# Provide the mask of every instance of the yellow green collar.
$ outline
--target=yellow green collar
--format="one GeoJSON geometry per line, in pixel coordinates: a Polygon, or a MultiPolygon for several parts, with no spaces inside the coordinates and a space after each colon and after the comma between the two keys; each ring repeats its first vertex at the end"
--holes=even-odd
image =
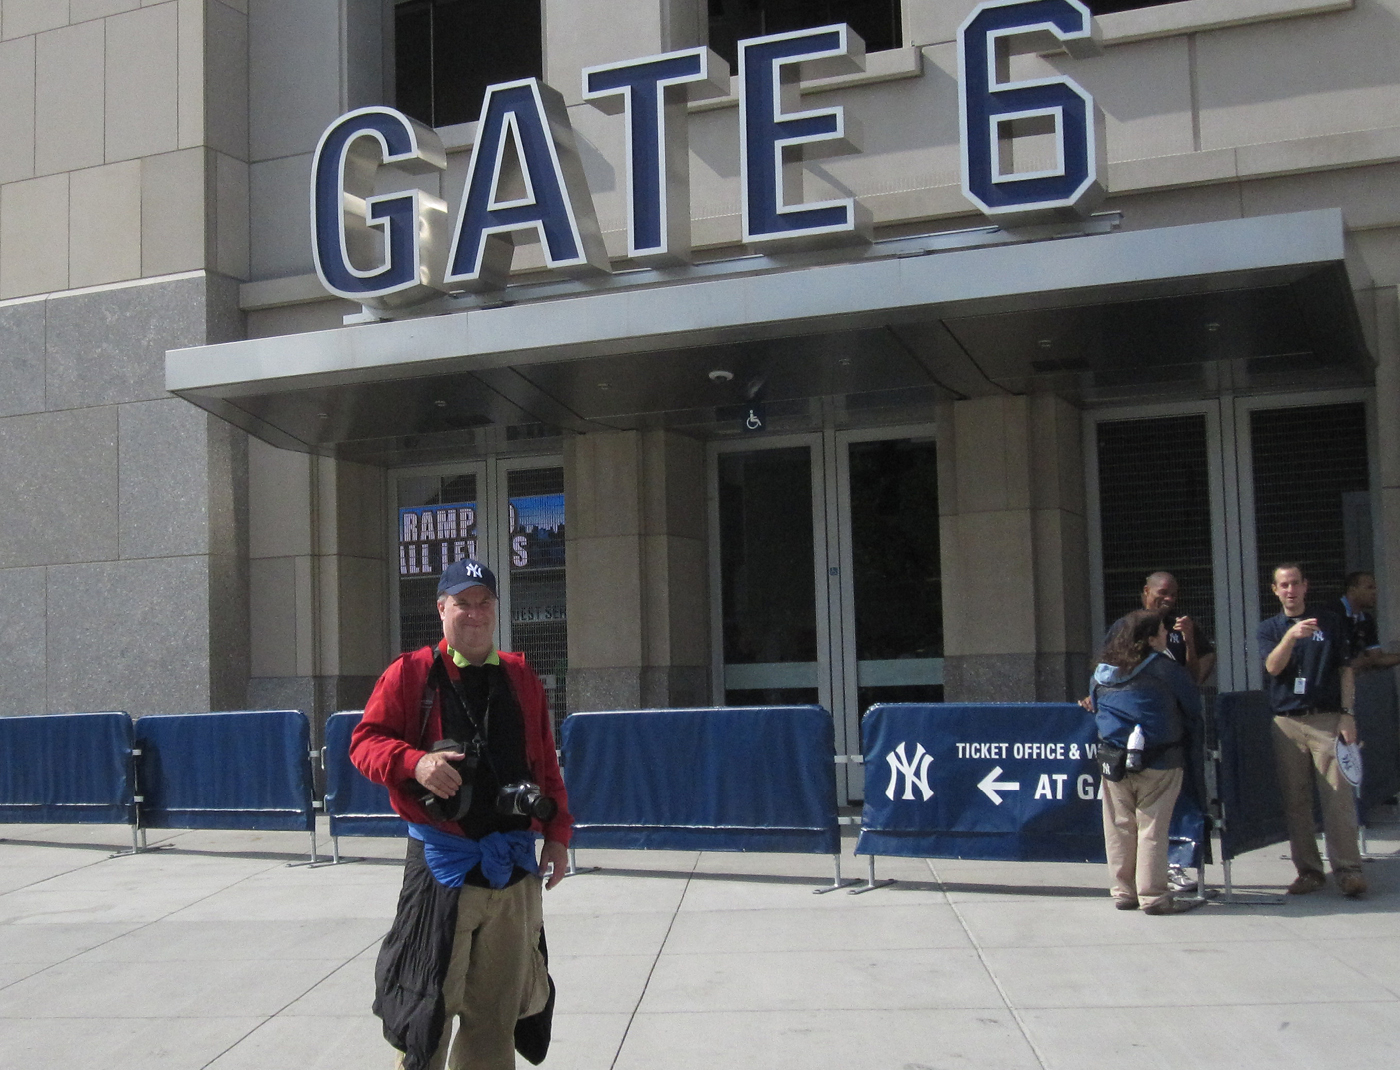
{"type": "MultiPolygon", "coordinates": [[[[448,645],[447,650],[457,668],[465,668],[472,664],[465,656],[448,645]]],[[[486,665],[500,665],[500,660],[498,650],[493,649],[481,664],[486,665]]]]}

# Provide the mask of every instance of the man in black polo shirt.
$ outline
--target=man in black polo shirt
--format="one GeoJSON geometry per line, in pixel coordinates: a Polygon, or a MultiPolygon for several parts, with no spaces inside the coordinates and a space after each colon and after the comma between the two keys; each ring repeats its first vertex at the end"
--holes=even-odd
{"type": "Polygon", "coordinates": [[[1375,615],[1377,600],[1377,589],[1374,575],[1365,571],[1355,571],[1346,576],[1344,597],[1327,607],[1338,615],[1345,630],[1347,641],[1346,657],[1351,668],[1358,672],[1392,667],[1400,663],[1400,654],[1385,651],[1380,643],[1375,615]]]}
{"type": "Polygon", "coordinates": [[[1336,760],[1336,739],[1356,742],[1355,720],[1342,702],[1347,650],[1343,624],[1326,608],[1309,616],[1305,602],[1308,585],[1300,564],[1286,563],[1274,568],[1272,588],[1283,611],[1259,624],[1259,649],[1265,654],[1265,685],[1274,715],[1272,735],[1292,855],[1298,875],[1286,891],[1297,896],[1321,889],[1326,884],[1313,826],[1312,787],[1314,780],[1321,800],[1328,857],[1338,889],[1347,897],[1359,897],[1367,891],[1360,860],[1354,795],[1336,760]]]}
{"type": "Polygon", "coordinates": [[[1187,669],[1197,686],[1203,684],[1213,670],[1216,660],[1216,653],[1210,640],[1188,615],[1177,612],[1178,584],[1173,574],[1158,570],[1145,578],[1141,597],[1143,609],[1161,613],[1167,630],[1167,655],[1187,669]]]}

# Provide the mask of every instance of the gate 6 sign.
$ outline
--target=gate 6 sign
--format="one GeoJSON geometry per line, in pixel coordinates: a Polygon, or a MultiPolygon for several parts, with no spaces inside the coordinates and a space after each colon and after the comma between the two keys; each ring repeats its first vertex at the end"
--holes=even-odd
{"type": "MultiPolygon", "coordinates": [[[[362,107],[335,120],[320,139],[313,161],[311,191],[313,253],[318,275],[328,292],[372,307],[405,309],[446,292],[496,290],[507,284],[517,243],[540,242],[548,268],[580,277],[611,271],[563,97],[538,79],[528,78],[487,87],[461,202],[453,216],[444,200],[418,189],[375,194],[380,168],[430,176],[447,168],[444,147],[435,131],[389,107],[362,107]]],[[[1077,58],[1097,51],[1094,19],[1080,0],[992,0],[976,8],[959,30],[960,82],[956,105],[961,113],[963,192],[982,212],[1003,223],[1089,213],[1104,196],[1101,116],[1091,96],[1066,76],[1012,81],[1010,67],[1016,53],[1064,49],[1077,58]],[[1052,158],[1018,171],[1013,151],[1018,137],[1049,134],[1052,158]]],[[[747,39],[738,43],[739,179],[742,241],[759,250],[867,241],[871,214],[855,197],[804,203],[800,194],[803,163],[833,154],[858,152],[858,125],[842,106],[803,108],[799,80],[865,69],[864,42],[844,24],[747,39]]],[[[599,109],[624,116],[628,256],[643,264],[673,264],[690,259],[690,227],[687,101],[728,93],[731,77],[724,61],[702,47],[582,70],[582,97],[599,109]]]]}
{"type": "Polygon", "coordinates": [[[1013,81],[1009,73],[1013,55],[1019,52],[1044,51],[1062,47],[1075,59],[1095,55],[1100,51],[1098,30],[1090,13],[1079,0],[1002,0],[978,6],[959,29],[959,83],[963,192],[984,213],[1001,222],[1016,222],[1055,212],[1085,215],[1102,201],[1106,191],[1101,176],[1106,175],[1103,117],[1093,98],[1071,79],[1059,77],[1013,81]],[[1053,145],[1052,159],[1028,171],[1016,170],[1013,153],[1017,136],[1049,134],[1053,145]]]}

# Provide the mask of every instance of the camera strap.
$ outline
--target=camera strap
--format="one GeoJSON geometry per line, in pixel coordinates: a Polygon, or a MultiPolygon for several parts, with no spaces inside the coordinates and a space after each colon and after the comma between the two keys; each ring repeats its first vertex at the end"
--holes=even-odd
{"type": "Polygon", "coordinates": [[[470,727],[472,738],[463,742],[479,754],[485,754],[490,722],[490,707],[488,702],[484,719],[479,721],[461,684],[460,676],[449,669],[442,657],[440,650],[435,650],[433,664],[426,679],[421,706],[420,745],[426,738],[427,726],[434,700],[441,695],[444,734],[449,734],[448,715],[449,691],[466,723],[463,727],[470,727]]]}

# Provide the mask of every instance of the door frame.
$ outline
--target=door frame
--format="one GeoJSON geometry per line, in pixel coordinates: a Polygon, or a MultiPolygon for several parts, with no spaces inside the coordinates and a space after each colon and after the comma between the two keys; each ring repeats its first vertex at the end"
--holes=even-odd
{"type": "MultiPolygon", "coordinates": [[[[858,653],[856,647],[855,600],[853,562],[854,553],[850,488],[850,444],[866,442],[893,440],[910,440],[938,444],[935,423],[926,422],[838,431],[829,436],[834,468],[831,492],[836,506],[836,523],[827,525],[835,540],[833,551],[837,572],[828,576],[839,611],[840,656],[833,670],[833,693],[842,697],[840,713],[833,709],[836,720],[843,722],[844,754],[861,753],[858,653]]],[[[848,767],[847,798],[863,798],[864,782],[862,769],[848,767]]],[[[940,575],[942,571],[942,551],[940,542],[940,575]]]]}
{"type": "MultiPolygon", "coordinates": [[[[385,473],[385,495],[390,507],[387,521],[391,547],[398,546],[398,481],[404,479],[463,474],[473,474],[477,480],[477,528],[478,550],[497,575],[499,587],[495,641],[499,649],[510,650],[512,640],[511,610],[510,553],[508,472],[519,469],[563,467],[563,454],[526,454],[507,456],[491,454],[484,457],[389,469],[385,473]]],[[[389,636],[394,654],[401,648],[399,578],[397,554],[392,551],[389,556],[389,636]]]]}
{"type": "MultiPolygon", "coordinates": [[[[564,468],[563,454],[528,454],[504,457],[495,454],[487,459],[487,489],[492,507],[489,518],[499,518],[499,523],[491,523],[488,538],[492,560],[502,564],[494,568],[498,578],[499,596],[497,631],[503,645],[501,649],[513,650],[512,584],[510,579],[511,539],[509,528],[509,472],[540,468],[564,468]]],[[[567,568],[564,580],[567,588],[567,568]]]]}
{"type": "MultiPolygon", "coordinates": [[[[726,690],[724,657],[722,563],[719,514],[718,473],[720,455],[731,453],[747,453],[801,447],[809,449],[812,506],[814,611],[817,640],[817,680],[818,702],[828,710],[832,710],[833,689],[831,675],[830,591],[828,582],[829,538],[823,536],[828,494],[827,459],[822,430],[790,434],[711,441],[707,447],[707,518],[710,535],[709,570],[711,617],[711,692],[716,705],[723,705],[726,690]]],[[[844,745],[840,738],[845,734],[837,724],[838,747],[844,745]]]]}
{"type": "MultiPolygon", "coordinates": [[[[1239,596],[1245,621],[1253,621],[1255,626],[1244,626],[1238,647],[1244,658],[1244,688],[1257,690],[1263,687],[1263,653],[1256,650],[1258,622],[1277,611],[1277,603],[1267,607],[1262,604],[1257,578],[1259,563],[1256,540],[1253,536],[1254,496],[1250,415],[1253,411],[1311,407],[1330,404],[1363,403],[1365,412],[1368,470],[1368,487],[1374,503],[1379,501],[1374,399],[1373,392],[1361,387],[1279,395],[1274,393],[1234,398],[1235,454],[1241,518],[1250,518],[1249,537],[1244,539],[1245,527],[1240,527],[1239,596]]],[[[1377,522],[1379,510],[1372,508],[1372,544],[1378,546],[1377,522]]]]}
{"type": "MultiPolygon", "coordinates": [[[[1098,423],[1187,415],[1204,415],[1206,420],[1207,470],[1210,501],[1213,591],[1215,605],[1216,687],[1220,692],[1256,689],[1262,686],[1262,660],[1254,655],[1255,630],[1263,612],[1256,583],[1257,549],[1253,526],[1254,504],[1249,414],[1255,410],[1311,407],[1319,405],[1362,402],[1366,407],[1370,487],[1374,497],[1378,484],[1374,392],[1365,386],[1279,393],[1227,394],[1214,398],[1115,406],[1084,410],[1083,441],[1089,556],[1090,618],[1095,649],[1108,624],[1104,614],[1102,528],[1097,441],[1098,423]]],[[[1379,538],[1379,510],[1372,509],[1373,540],[1379,538]]]]}
{"type": "MultiPolygon", "coordinates": [[[[861,747],[855,632],[849,450],[851,443],[907,439],[937,443],[936,424],[928,422],[842,430],[828,427],[818,431],[713,441],[707,446],[707,503],[710,538],[709,571],[711,610],[711,683],[715,704],[723,704],[726,689],[723,638],[722,561],[719,531],[718,471],[720,455],[800,447],[809,448],[812,495],[813,564],[817,641],[817,701],[832,713],[837,753],[860,753],[861,747]]],[[[846,798],[859,799],[863,793],[863,775],[859,768],[847,768],[846,798]]]]}

